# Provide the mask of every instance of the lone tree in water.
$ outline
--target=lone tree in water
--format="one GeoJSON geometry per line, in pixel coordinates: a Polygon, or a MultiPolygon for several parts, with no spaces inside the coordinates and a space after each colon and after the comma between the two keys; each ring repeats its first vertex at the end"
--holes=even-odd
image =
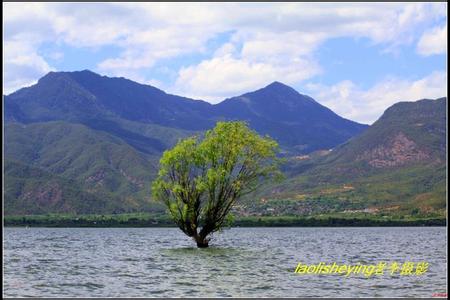
{"type": "Polygon", "coordinates": [[[160,161],[160,168],[157,179],[152,183],[152,190],[154,197],[165,203],[171,216],[181,230],[196,241],[198,247],[207,248],[211,234],[219,230],[229,222],[230,217],[229,213],[234,203],[241,196],[254,190],[262,183],[264,179],[281,177],[281,173],[278,168],[279,161],[276,157],[279,145],[269,137],[262,137],[252,130],[243,122],[218,122],[214,129],[207,131],[203,139],[192,137],[180,141],[173,149],[165,151],[160,161]]]}

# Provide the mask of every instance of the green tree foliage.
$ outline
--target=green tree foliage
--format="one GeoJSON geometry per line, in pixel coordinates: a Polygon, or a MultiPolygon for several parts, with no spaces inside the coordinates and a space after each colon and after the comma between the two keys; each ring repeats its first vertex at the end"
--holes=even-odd
{"type": "Polygon", "coordinates": [[[153,182],[152,187],[153,196],[165,203],[171,216],[180,229],[187,235],[196,241],[198,247],[207,247],[212,233],[218,231],[228,223],[232,206],[240,196],[253,191],[267,178],[280,179],[282,175],[278,168],[280,162],[276,155],[278,151],[278,144],[269,137],[262,137],[252,130],[243,122],[218,122],[215,128],[206,132],[204,138],[192,137],[180,141],[173,149],[165,151],[160,161],[160,168],[157,179],[153,182]]]}

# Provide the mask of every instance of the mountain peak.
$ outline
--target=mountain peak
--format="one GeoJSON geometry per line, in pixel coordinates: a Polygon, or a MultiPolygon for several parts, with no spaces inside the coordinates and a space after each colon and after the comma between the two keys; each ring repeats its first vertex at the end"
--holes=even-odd
{"type": "Polygon", "coordinates": [[[38,82],[42,82],[45,81],[49,79],[53,79],[60,78],[62,76],[64,76],[64,72],[52,71],[49,72],[38,80],[38,82]]]}
{"type": "Polygon", "coordinates": [[[50,80],[70,80],[79,77],[85,78],[84,77],[90,78],[95,77],[100,77],[100,75],[96,73],[86,69],[87,70],[77,71],[51,71],[45,75],[41,78],[39,80],[40,83],[50,80]]]}
{"type": "MultiPolygon", "coordinates": [[[[261,98],[261,97],[267,100],[262,102],[275,102],[279,104],[286,104],[290,106],[293,105],[297,105],[301,103],[308,105],[312,103],[317,104],[317,102],[312,98],[306,95],[303,95],[293,88],[289,86],[278,81],[274,81],[268,85],[255,91],[247,93],[238,97],[230,98],[233,99],[243,99],[248,102],[249,95],[257,98],[261,98]]],[[[257,101],[261,103],[261,100],[257,101]]]]}
{"type": "Polygon", "coordinates": [[[102,77],[101,75],[94,72],[90,70],[86,69],[84,70],[78,71],[64,72],[62,73],[67,73],[68,75],[75,76],[88,76],[92,77],[93,76],[98,77],[102,77]]]}
{"type": "Polygon", "coordinates": [[[289,98],[289,97],[296,98],[297,98],[301,97],[304,101],[311,102],[315,102],[315,100],[310,97],[306,95],[303,95],[293,88],[285,84],[278,81],[274,81],[268,85],[254,92],[261,92],[271,94],[275,94],[278,96],[289,98]]]}
{"type": "Polygon", "coordinates": [[[262,89],[272,89],[277,90],[296,91],[291,87],[278,81],[275,81],[271,83],[264,88],[262,89]]]}

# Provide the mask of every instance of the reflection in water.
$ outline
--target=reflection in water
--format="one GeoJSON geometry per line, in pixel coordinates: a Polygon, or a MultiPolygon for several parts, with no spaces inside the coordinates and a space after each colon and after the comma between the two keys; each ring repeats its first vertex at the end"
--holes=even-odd
{"type": "Polygon", "coordinates": [[[209,248],[201,249],[193,247],[193,242],[175,228],[67,228],[63,229],[41,228],[6,228],[4,240],[4,296],[65,297],[77,296],[88,297],[165,297],[169,296],[202,297],[256,297],[260,296],[291,297],[429,297],[434,293],[447,293],[446,278],[446,241],[445,228],[423,228],[238,228],[227,230],[215,236],[209,248]],[[428,261],[430,266],[428,272],[421,276],[391,276],[387,274],[368,278],[364,276],[314,275],[301,275],[293,273],[297,263],[316,264],[320,262],[346,264],[375,264],[381,261],[402,263],[406,261],[428,261]]]}

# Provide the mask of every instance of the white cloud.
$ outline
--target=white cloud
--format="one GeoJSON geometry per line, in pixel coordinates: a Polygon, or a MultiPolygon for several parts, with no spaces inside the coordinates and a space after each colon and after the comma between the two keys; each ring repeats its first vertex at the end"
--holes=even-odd
{"type": "Polygon", "coordinates": [[[230,19],[229,28],[238,28],[230,41],[216,51],[213,57],[191,66],[180,69],[178,78],[172,91],[216,102],[222,98],[258,88],[272,81],[277,80],[290,84],[297,84],[306,79],[310,79],[322,71],[314,56],[315,50],[327,39],[339,37],[367,37],[374,43],[386,44],[386,51],[396,51],[400,45],[412,43],[417,33],[417,29],[442,15],[442,4],[428,4],[424,3],[406,4],[379,3],[375,4],[310,4],[286,3],[277,5],[267,4],[263,5],[250,16],[245,12],[251,5],[235,6],[234,18],[230,19]]]}
{"type": "Polygon", "coordinates": [[[331,86],[327,86],[318,84],[309,84],[305,86],[307,90],[317,101],[331,109],[338,114],[346,118],[363,123],[370,124],[377,120],[382,114],[386,108],[400,101],[414,101],[426,98],[433,99],[447,96],[447,74],[443,71],[437,71],[423,78],[416,80],[409,80],[392,77],[384,80],[369,89],[365,90],[360,88],[350,80],[343,81],[331,86]]]}
{"type": "MultiPolygon", "coordinates": [[[[384,44],[388,49],[415,42],[418,33],[438,19],[446,16],[446,3],[205,3],[4,3],[4,43],[20,41],[26,50],[30,50],[30,60],[24,60],[18,65],[32,70],[26,77],[38,79],[44,71],[52,68],[37,51],[44,42],[96,49],[107,46],[114,46],[120,48],[120,53],[97,63],[98,70],[109,75],[126,76],[146,82],[151,79],[144,75],[160,61],[194,53],[209,56],[199,63],[181,68],[174,89],[190,95],[198,95],[211,100],[221,96],[238,94],[245,88],[253,88],[276,79],[288,83],[298,83],[319,73],[320,67],[314,57],[315,50],[327,39],[338,37],[365,37],[377,44],[384,44]],[[208,49],[208,41],[226,32],[233,32],[232,39],[214,49],[208,49]],[[202,84],[201,79],[208,83],[202,84]]],[[[19,85],[18,79],[26,72],[9,64],[4,85],[10,90],[19,85]]],[[[10,56],[9,49],[5,49],[5,58],[10,56]]]]}
{"type": "Polygon", "coordinates": [[[295,32],[277,33],[267,32],[257,32],[252,36],[243,41],[242,51],[241,56],[249,60],[256,61],[274,61],[272,62],[282,61],[286,62],[293,58],[300,57],[309,57],[318,46],[322,42],[327,38],[327,35],[323,33],[295,32]]]}
{"type": "Polygon", "coordinates": [[[174,92],[199,99],[204,99],[214,103],[220,102],[225,97],[231,95],[236,95],[256,89],[266,85],[273,81],[282,79],[285,83],[289,84],[309,78],[321,71],[315,63],[300,59],[296,59],[286,64],[273,64],[261,62],[252,62],[248,60],[234,58],[229,54],[203,61],[198,65],[181,69],[176,83],[174,92]]]}
{"type": "Polygon", "coordinates": [[[198,34],[194,35],[190,35],[176,27],[168,27],[170,28],[155,29],[131,33],[126,38],[121,41],[121,45],[124,45],[125,49],[119,57],[106,59],[98,64],[99,69],[113,75],[117,75],[132,70],[136,70],[150,68],[161,59],[169,58],[184,54],[196,52],[200,52],[205,50],[204,45],[208,39],[212,37],[213,33],[203,30],[199,30],[198,34]]]}
{"type": "Polygon", "coordinates": [[[27,43],[23,43],[22,41],[8,41],[4,43],[4,80],[3,93],[7,94],[11,93],[20,88],[34,84],[40,77],[53,70],[42,57],[37,54],[32,46],[27,43]]]}
{"type": "Polygon", "coordinates": [[[422,55],[427,56],[435,54],[443,54],[447,52],[447,24],[443,25],[445,26],[440,27],[436,27],[424,33],[420,39],[417,45],[417,49],[418,53],[422,55]]]}
{"type": "Polygon", "coordinates": [[[232,43],[226,43],[224,44],[214,52],[214,57],[219,57],[236,54],[237,50],[235,45],[232,43]]]}

